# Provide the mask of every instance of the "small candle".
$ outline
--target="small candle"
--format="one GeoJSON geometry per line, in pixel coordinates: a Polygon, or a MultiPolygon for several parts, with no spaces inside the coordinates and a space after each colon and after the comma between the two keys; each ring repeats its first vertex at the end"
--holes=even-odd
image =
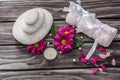
{"type": "Polygon", "coordinates": [[[56,58],[57,54],[57,53],[56,49],[52,48],[47,48],[44,52],[44,57],[48,60],[52,60],[56,58]]]}

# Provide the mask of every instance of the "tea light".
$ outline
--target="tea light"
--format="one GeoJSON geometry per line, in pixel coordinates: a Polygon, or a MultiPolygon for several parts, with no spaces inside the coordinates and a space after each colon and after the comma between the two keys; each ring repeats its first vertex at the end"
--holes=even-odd
{"type": "Polygon", "coordinates": [[[44,52],[44,57],[48,60],[54,60],[56,58],[57,54],[57,53],[56,49],[52,48],[47,48],[44,52]]]}

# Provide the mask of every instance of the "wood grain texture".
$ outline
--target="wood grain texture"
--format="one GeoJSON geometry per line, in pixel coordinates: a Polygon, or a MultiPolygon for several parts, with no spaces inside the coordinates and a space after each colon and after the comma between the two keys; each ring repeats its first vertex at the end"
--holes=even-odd
{"type": "MultiPolygon", "coordinates": [[[[79,55],[83,52],[87,53],[91,47],[92,45],[92,43],[85,43],[82,47],[82,51],[80,51],[77,49],[73,49],[71,52],[62,54],[58,53],[58,55],[56,59],[52,61],[49,61],[44,58],[43,54],[39,55],[33,56],[29,53],[26,50],[26,46],[21,45],[17,46],[13,45],[15,46],[0,46],[0,70],[24,70],[28,69],[26,70],[35,69],[56,69],[77,68],[85,68],[94,67],[94,66],[90,64],[86,65],[83,64],[79,62],[73,63],[72,59],[77,59],[79,55]]],[[[109,49],[114,50],[114,53],[112,53],[113,56],[105,60],[103,60],[99,63],[98,64],[104,63],[109,67],[111,66],[112,68],[111,62],[112,58],[115,58],[117,62],[117,66],[120,66],[120,44],[119,42],[115,42],[114,43],[113,42],[109,48],[109,49]]],[[[102,52],[101,52],[97,50],[96,50],[95,54],[92,56],[96,56],[101,53],[102,54],[106,54],[102,52]]],[[[48,45],[50,46],[46,46],[49,47],[53,47],[52,45],[48,45]]]]}
{"type": "Polygon", "coordinates": [[[120,76],[120,68],[108,68],[108,72],[104,72],[102,73],[98,72],[97,74],[93,74],[91,73],[91,69],[69,69],[63,70],[65,69],[55,70],[43,70],[39,71],[41,70],[27,71],[6,71],[2,72],[1,70],[0,75],[0,80],[119,80],[120,76]]]}
{"type": "MultiPolygon", "coordinates": [[[[64,16],[66,13],[62,11],[63,9],[63,7],[67,7],[69,4],[69,0],[63,0],[65,1],[61,0],[3,0],[1,1],[0,2],[0,12],[3,12],[1,13],[0,14],[0,21],[15,21],[16,18],[21,14],[27,10],[32,8],[41,7],[46,9],[50,11],[53,15],[55,20],[58,19],[64,19],[64,18],[60,16],[64,16]]],[[[82,0],[82,6],[87,10],[93,13],[96,13],[97,17],[100,18],[120,18],[120,1],[118,0],[111,0],[113,1],[109,0],[82,0]]],[[[76,0],[72,0],[70,1],[74,1],[76,0]]]]}
{"type": "MultiPolygon", "coordinates": [[[[59,54],[58,52],[58,55],[56,59],[52,61],[49,61],[44,58],[43,54],[34,56],[29,53],[26,51],[26,47],[15,40],[12,34],[12,28],[15,21],[20,14],[29,9],[40,7],[44,8],[50,11],[54,17],[54,24],[60,27],[60,26],[67,25],[65,22],[65,15],[68,13],[63,12],[63,7],[67,7],[69,5],[69,1],[74,1],[75,3],[75,0],[0,0],[0,80],[119,80],[120,78],[120,27],[120,0],[82,0],[82,6],[87,10],[93,13],[96,13],[97,18],[98,18],[103,22],[109,25],[118,29],[118,33],[115,38],[111,45],[107,48],[114,50],[111,57],[105,60],[103,60],[99,63],[98,64],[104,63],[108,67],[108,72],[99,73],[95,74],[96,75],[91,74],[91,71],[94,66],[90,64],[86,65],[83,65],[83,64],[79,62],[73,63],[72,59],[78,58],[79,55],[83,52],[87,53],[90,49],[91,48],[93,43],[93,39],[88,38],[85,34],[79,34],[75,37],[83,36],[86,43],[82,46],[82,51],[77,50],[79,49],[74,49],[69,53],[63,54],[59,54]],[[117,62],[117,66],[114,68],[111,64],[111,58],[115,58],[117,62]]],[[[48,36],[44,39],[52,43],[53,39],[52,37],[48,36]]],[[[101,53],[100,51],[96,50],[95,54],[92,56],[97,56],[97,54],[101,53]]],[[[49,45],[46,47],[53,47],[53,45],[49,45]]],[[[104,53],[103,53],[101,54],[106,54],[104,53]]]]}

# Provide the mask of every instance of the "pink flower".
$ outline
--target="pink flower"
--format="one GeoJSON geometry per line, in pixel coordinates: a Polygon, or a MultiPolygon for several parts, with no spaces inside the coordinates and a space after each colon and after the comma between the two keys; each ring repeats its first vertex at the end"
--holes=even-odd
{"type": "Polygon", "coordinates": [[[61,35],[62,36],[66,36],[71,35],[73,39],[75,37],[75,33],[76,33],[75,29],[67,26],[63,26],[63,27],[58,28],[57,33],[61,35]]]}
{"type": "Polygon", "coordinates": [[[105,52],[107,50],[103,47],[100,47],[98,50],[102,52],[105,52]]]}
{"type": "Polygon", "coordinates": [[[87,64],[87,60],[85,58],[86,56],[83,52],[78,58],[79,61],[85,64],[87,64]]]}
{"type": "Polygon", "coordinates": [[[97,62],[101,60],[100,58],[96,57],[92,58],[91,57],[90,61],[94,66],[97,62]]]}
{"type": "Polygon", "coordinates": [[[100,65],[103,71],[107,71],[107,69],[105,65],[103,64],[100,65]]]}
{"type": "Polygon", "coordinates": [[[38,43],[32,44],[27,46],[27,51],[33,53],[31,54],[36,55],[38,53],[39,54],[43,52],[46,47],[46,42],[43,40],[39,41],[38,43]]]}
{"type": "Polygon", "coordinates": [[[70,35],[66,36],[61,36],[60,34],[56,34],[54,38],[54,44],[58,50],[62,51],[63,52],[69,52],[72,48],[73,44],[74,46],[73,36],[70,35]]]}

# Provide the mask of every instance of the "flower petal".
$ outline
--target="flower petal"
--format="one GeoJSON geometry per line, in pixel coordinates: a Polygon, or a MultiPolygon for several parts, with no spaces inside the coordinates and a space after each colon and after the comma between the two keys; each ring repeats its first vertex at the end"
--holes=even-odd
{"type": "Polygon", "coordinates": [[[102,67],[103,71],[107,71],[107,69],[105,65],[103,64],[101,64],[101,69],[102,67]]]}
{"type": "Polygon", "coordinates": [[[54,45],[56,46],[60,46],[60,42],[58,41],[54,41],[54,45]]]}
{"type": "Polygon", "coordinates": [[[86,57],[85,53],[83,53],[79,56],[79,60],[80,60],[86,57]]]}
{"type": "Polygon", "coordinates": [[[73,34],[75,34],[75,32],[76,32],[74,28],[71,28],[69,32],[73,34]]]}
{"type": "Polygon", "coordinates": [[[27,51],[31,51],[33,47],[33,45],[28,45],[27,47],[27,51]]]}
{"type": "Polygon", "coordinates": [[[36,48],[33,48],[32,53],[34,56],[36,53],[36,48]]]}
{"type": "Polygon", "coordinates": [[[82,64],[87,64],[87,60],[86,59],[81,59],[80,62],[84,63],[82,64]]]}
{"type": "Polygon", "coordinates": [[[102,52],[105,52],[107,50],[103,47],[100,47],[98,50],[102,52]]]}
{"type": "Polygon", "coordinates": [[[96,59],[95,58],[91,58],[90,61],[94,66],[96,63],[96,59]]]}
{"type": "Polygon", "coordinates": [[[106,53],[106,57],[108,57],[112,54],[109,52],[108,52],[106,53]]]}
{"type": "Polygon", "coordinates": [[[71,34],[67,37],[70,39],[74,38],[76,36],[73,34],[71,34]]]}
{"type": "Polygon", "coordinates": [[[93,68],[92,71],[93,75],[94,74],[97,72],[98,72],[99,69],[97,68],[93,68]]]}
{"type": "Polygon", "coordinates": [[[101,58],[97,57],[95,57],[96,62],[97,61],[101,61],[101,58]]]}
{"type": "Polygon", "coordinates": [[[116,62],[114,58],[112,59],[112,63],[111,63],[114,67],[116,64],[116,62]]]}
{"type": "Polygon", "coordinates": [[[102,54],[98,54],[100,58],[105,59],[106,57],[106,55],[102,54]]]}
{"type": "Polygon", "coordinates": [[[56,34],[54,38],[55,40],[60,41],[62,40],[62,36],[61,36],[58,34],[56,34]]]}

